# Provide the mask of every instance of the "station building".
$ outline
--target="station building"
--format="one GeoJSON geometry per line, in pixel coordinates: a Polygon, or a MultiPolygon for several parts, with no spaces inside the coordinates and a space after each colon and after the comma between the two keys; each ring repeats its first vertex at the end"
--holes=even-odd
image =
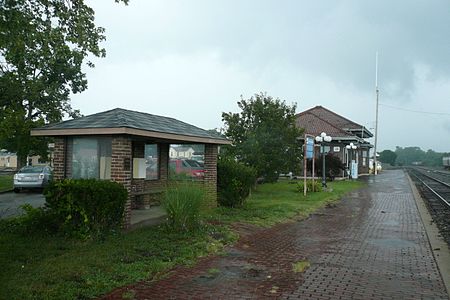
{"type": "MultiPolygon", "coordinates": [[[[340,158],[342,163],[348,168],[350,168],[350,161],[355,160],[358,167],[358,174],[361,175],[369,174],[369,153],[372,146],[366,139],[373,137],[373,135],[367,128],[340,115],[322,106],[316,106],[296,115],[296,126],[304,129],[304,134],[315,136],[319,136],[323,132],[332,137],[332,141],[325,146],[325,152],[329,153],[340,158]],[[356,146],[356,149],[348,149],[345,147],[351,143],[356,146]]],[[[347,175],[342,171],[339,177],[344,177],[347,175]]],[[[319,156],[319,150],[315,154],[319,156]]]]}

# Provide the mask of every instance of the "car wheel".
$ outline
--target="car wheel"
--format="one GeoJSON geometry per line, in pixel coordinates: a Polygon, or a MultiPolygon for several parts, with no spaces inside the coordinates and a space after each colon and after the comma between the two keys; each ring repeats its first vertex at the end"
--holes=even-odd
{"type": "Polygon", "coordinates": [[[21,189],[20,191],[20,188],[14,188],[14,192],[16,193],[20,193],[21,189]]]}

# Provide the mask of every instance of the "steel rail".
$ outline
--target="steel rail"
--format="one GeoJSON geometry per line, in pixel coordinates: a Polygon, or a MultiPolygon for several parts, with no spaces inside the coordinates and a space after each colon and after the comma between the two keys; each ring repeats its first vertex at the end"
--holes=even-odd
{"type": "Polygon", "coordinates": [[[417,170],[418,169],[423,170],[429,172],[440,174],[446,176],[450,176],[450,172],[441,170],[435,169],[424,167],[414,167],[413,169],[417,170]]]}
{"type": "MultiPolygon", "coordinates": [[[[432,188],[421,179],[415,174],[411,174],[415,177],[425,186],[437,197],[442,201],[450,208],[450,203],[439,194],[432,188]]],[[[444,185],[445,186],[450,188],[450,185],[435,178],[431,177],[416,170],[416,172],[418,172],[422,175],[426,177],[444,185]]]]}

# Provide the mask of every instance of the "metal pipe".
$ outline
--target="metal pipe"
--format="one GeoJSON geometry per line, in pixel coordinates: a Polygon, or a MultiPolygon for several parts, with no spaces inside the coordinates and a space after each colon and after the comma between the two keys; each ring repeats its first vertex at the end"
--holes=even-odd
{"type": "Polygon", "coordinates": [[[378,79],[378,52],[376,52],[376,68],[375,77],[376,97],[376,113],[375,128],[375,132],[374,151],[374,161],[373,159],[374,165],[374,174],[377,175],[377,149],[378,129],[378,116],[379,98],[378,79]]]}
{"type": "Polygon", "coordinates": [[[322,169],[323,167],[322,174],[323,172],[322,177],[322,187],[327,187],[326,182],[326,178],[325,171],[326,173],[325,164],[325,147],[323,143],[322,144],[322,152],[323,160],[323,164],[322,169]]]}

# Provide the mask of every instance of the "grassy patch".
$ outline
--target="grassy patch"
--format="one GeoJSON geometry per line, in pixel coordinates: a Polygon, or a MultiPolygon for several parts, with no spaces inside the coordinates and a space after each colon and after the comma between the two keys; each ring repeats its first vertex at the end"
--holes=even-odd
{"type": "Polygon", "coordinates": [[[295,263],[292,264],[292,268],[294,273],[302,273],[307,270],[310,266],[310,262],[308,261],[306,261],[302,260],[304,261],[299,261],[295,263]]]}
{"type": "Polygon", "coordinates": [[[234,208],[219,207],[210,218],[215,219],[225,222],[246,222],[261,226],[270,226],[296,216],[305,217],[316,210],[330,203],[337,201],[341,196],[350,191],[363,186],[363,183],[356,181],[335,181],[327,184],[333,191],[325,191],[313,193],[308,193],[306,197],[301,193],[297,192],[297,185],[293,184],[288,181],[279,181],[281,182],[259,185],[242,207],[234,208]]]}
{"type": "MultiPolygon", "coordinates": [[[[158,279],[174,266],[182,264],[194,264],[197,258],[212,253],[220,253],[224,249],[224,244],[234,242],[238,237],[225,227],[208,225],[193,232],[170,232],[164,226],[145,228],[128,233],[109,236],[100,241],[96,240],[81,241],[57,236],[31,234],[24,236],[9,230],[0,222],[0,264],[2,269],[0,273],[0,299],[82,299],[93,298],[119,287],[145,279],[158,279]]],[[[296,191],[296,185],[285,181],[277,183],[260,185],[242,208],[217,208],[207,219],[229,222],[247,222],[263,226],[269,226],[296,216],[306,216],[317,209],[335,201],[347,192],[362,186],[360,182],[333,182],[329,184],[333,191],[310,193],[305,197],[296,191]]],[[[123,298],[134,299],[134,291],[124,291],[123,298]]],[[[308,268],[306,265],[295,263],[292,271],[308,268]]],[[[208,276],[217,276],[220,270],[209,269],[208,276]]],[[[276,292],[278,288],[274,286],[272,290],[276,292]]]]}
{"type": "MultiPolygon", "coordinates": [[[[34,235],[23,236],[13,233],[2,232],[0,239],[0,264],[2,268],[0,275],[0,299],[82,299],[91,298],[108,292],[118,287],[148,278],[159,278],[164,272],[176,265],[183,264],[193,264],[198,257],[204,256],[213,251],[218,251],[223,248],[216,245],[232,242],[235,238],[226,228],[214,226],[208,226],[193,233],[184,232],[178,233],[170,233],[162,227],[152,227],[134,231],[130,233],[111,236],[102,241],[87,241],[71,240],[61,237],[34,235]]],[[[133,297],[132,290],[130,295],[124,295],[129,298],[133,297]]]]}
{"type": "Polygon", "coordinates": [[[0,192],[10,190],[14,189],[13,188],[13,175],[0,175],[0,192]]]}

